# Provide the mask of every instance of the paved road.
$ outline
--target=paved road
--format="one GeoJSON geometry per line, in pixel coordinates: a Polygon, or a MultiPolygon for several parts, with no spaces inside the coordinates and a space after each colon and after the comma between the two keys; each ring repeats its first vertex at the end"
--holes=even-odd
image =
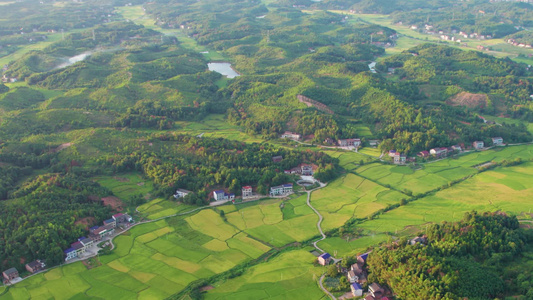
{"type": "Polygon", "coordinates": [[[336,300],[336,297],[327,290],[323,285],[323,281],[325,277],[325,274],[324,274],[320,277],[319,281],[319,285],[320,287],[331,299],[336,300]]]}
{"type": "MultiPolygon", "coordinates": [[[[322,236],[320,239],[314,242],[313,241],[313,246],[318,250],[323,253],[325,252],[325,251],[317,246],[317,243],[325,239],[327,237],[326,236],[323,232],[322,228],[321,227],[321,223],[323,219],[323,216],[310,204],[310,200],[311,192],[317,189],[312,189],[314,190],[307,191],[307,205],[318,215],[319,219],[317,223],[317,227],[319,231],[322,236]]],[[[321,184],[321,186],[320,189],[322,186],[321,184]]]]}

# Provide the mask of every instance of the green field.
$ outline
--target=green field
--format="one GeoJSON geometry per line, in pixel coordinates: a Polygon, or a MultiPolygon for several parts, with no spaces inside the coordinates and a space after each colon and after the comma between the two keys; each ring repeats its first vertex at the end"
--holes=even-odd
{"type": "Polygon", "coordinates": [[[523,159],[529,159],[533,157],[533,146],[529,145],[505,147],[486,151],[469,153],[455,158],[447,159],[428,163],[423,165],[422,169],[414,171],[410,168],[406,166],[383,165],[378,163],[365,165],[360,167],[355,170],[360,175],[383,185],[389,185],[399,190],[410,190],[415,194],[427,192],[446,185],[451,181],[460,179],[466,176],[476,173],[477,171],[473,166],[486,162],[493,161],[512,160],[519,157],[523,159]]]}
{"type": "Polygon", "coordinates": [[[504,168],[499,167],[493,170],[487,171],[454,186],[391,211],[381,215],[377,219],[363,223],[359,226],[364,229],[380,232],[399,233],[405,230],[409,231],[410,227],[415,225],[419,227],[425,224],[446,221],[456,221],[462,218],[464,213],[474,210],[481,212],[488,211],[503,211],[515,214],[530,213],[533,208],[533,183],[531,179],[533,175],[533,163],[527,163],[519,166],[504,168]]]}
{"type": "Polygon", "coordinates": [[[192,50],[199,52],[209,52],[203,54],[208,60],[213,61],[228,60],[221,54],[213,50],[204,47],[200,45],[192,38],[187,35],[186,30],[178,29],[164,29],[154,24],[154,20],[147,16],[142,9],[141,5],[136,6],[120,7],[116,9],[124,18],[146,27],[160,32],[167,35],[175,36],[183,47],[192,50]]]}
{"type": "Polygon", "coordinates": [[[402,198],[410,198],[399,192],[391,190],[375,183],[353,174],[348,174],[332,182],[326,187],[312,193],[311,200],[312,205],[323,215],[324,219],[322,223],[322,227],[325,231],[340,227],[352,217],[359,218],[364,218],[389,205],[399,203],[402,198]]]}
{"type": "Polygon", "coordinates": [[[315,259],[313,255],[306,251],[302,250],[293,250],[295,251],[286,252],[272,259],[267,262],[253,267],[248,270],[240,277],[223,282],[207,292],[204,299],[316,299],[327,299],[314,280],[325,270],[321,267],[314,267],[312,263],[315,259]]]}
{"type": "Polygon", "coordinates": [[[319,234],[316,224],[318,218],[306,204],[307,195],[304,195],[297,198],[283,202],[284,208],[279,207],[283,201],[277,200],[270,200],[261,202],[257,205],[241,208],[237,206],[237,210],[225,214],[229,223],[241,230],[257,238],[277,247],[280,247],[293,242],[307,240],[319,234]]]}
{"type": "Polygon", "coordinates": [[[372,162],[376,160],[372,156],[364,155],[353,151],[339,150],[322,150],[326,153],[331,156],[339,159],[339,165],[343,167],[344,169],[348,170],[352,170],[356,168],[361,162],[366,163],[372,162]]]}
{"type": "Polygon", "coordinates": [[[159,299],[167,297],[182,290],[187,284],[199,278],[205,278],[228,270],[239,264],[256,258],[267,252],[270,248],[229,225],[225,224],[218,214],[211,210],[204,210],[185,218],[176,217],[137,226],[114,240],[116,247],[112,254],[100,257],[102,266],[89,270],[80,262],[56,268],[48,272],[34,276],[12,287],[3,299],[36,299],[107,298],[112,297],[118,299],[159,299]]]}

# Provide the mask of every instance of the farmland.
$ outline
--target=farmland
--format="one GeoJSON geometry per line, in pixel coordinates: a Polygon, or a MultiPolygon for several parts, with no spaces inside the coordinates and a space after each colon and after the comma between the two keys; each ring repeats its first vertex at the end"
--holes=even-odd
{"type": "Polygon", "coordinates": [[[476,173],[474,166],[487,162],[493,161],[512,160],[516,158],[529,159],[533,157],[533,147],[526,145],[500,148],[491,151],[475,152],[453,158],[427,163],[422,166],[422,169],[414,170],[406,166],[398,166],[378,164],[379,163],[365,165],[355,169],[355,172],[361,176],[369,179],[383,185],[392,187],[399,190],[407,190],[411,191],[415,194],[424,193],[446,185],[451,181],[457,180],[476,173]]]}
{"type": "Polygon", "coordinates": [[[80,262],[63,266],[33,277],[10,289],[5,299],[45,299],[49,298],[68,299],[75,297],[85,298],[94,297],[106,298],[111,295],[119,299],[161,299],[178,292],[191,282],[199,278],[205,278],[228,270],[239,264],[256,258],[267,252],[270,248],[240,232],[232,226],[225,224],[218,214],[211,210],[205,210],[185,218],[177,217],[137,226],[114,240],[116,248],[111,255],[101,256],[102,266],[89,270],[80,262]]]}
{"type": "Polygon", "coordinates": [[[274,298],[278,299],[282,298],[287,299],[327,299],[314,280],[322,273],[322,268],[314,267],[312,263],[315,257],[308,252],[303,250],[293,250],[282,254],[265,263],[253,267],[248,270],[240,277],[226,281],[216,286],[205,295],[207,299],[267,299],[274,298]]]}
{"type": "MultiPolygon", "coordinates": [[[[79,262],[59,267],[32,277],[12,287],[1,299],[39,299],[52,298],[61,299],[115,296],[120,299],[146,299],[163,298],[179,292],[192,282],[201,278],[210,278],[259,257],[274,247],[281,247],[294,242],[303,242],[319,235],[316,227],[317,217],[306,204],[306,195],[296,196],[284,201],[276,199],[218,207],[224,212],[224,217],[211,208],[184,216],[170,218],[137,226],[114,239],[116,248],[108,255],[99,256],[102,266],[89,270],[79,262]]],[[[483,162],[517,158],[530,159],[533,146],[515,146],[466,154],[456,159],[448,159],[427,164],[420,170],[374,163],[359,167],[355,170],[373,179],[367,179],[352,173],[347,173],[324,188],[312,193],[311,202],[324,217],[323,230],[333,230],[353,218],[365,220],[356,226],[360,234],[356,237],[331,236],[319,243],[319,247],[339,256],[358,254],[369,247],[399,236],[413,234],[429,223],[459,220],[464,213],[472,210],[485,211],[504,211],[518,214],[531,212],[533,205],[529,200],[533,197],[533,162],[528,162],[512,167],[500,167],[480,173],[453,186],[447,187],[367,220],[365,218],[388,206],[410,197],[396,190],[387,188],[383,184],[390,184],[394,189],[408,186],[417,193],[433,190],[452,180],[477,173],[471,166],[483,162]],[[372,169],[380,169],[385,176],[375,177],[379,172],[372,169]],[[395,181],[391,180],[396,174],[402,175],[395,181]]],[[[311,300],[324,298],[314,279],[324,271],[312,265],[314,258],[305,248],[283,252],[265,262],[250,267],[239,277],[214,282],[212,287],[205,295],[207,299],[244,299],[253,294],[258,298],[289,297],[293,295],[307,295],[311,300]]],[[[150,218],[162,217],[183,210],[170,201],[155,199],[139,207],[139,211],[150,218]]],[[[123,197],[128,195],[120,193],[120,187],[129,183],[118,184],[116,178],[100,177],[100,181],[123,197]]],[[[130,180],[133,190],[142,179],[132,173],[121,176],[130,180]]]]}
{"type": "Polygon", "coordinates": [[[402,198],[410,198],[398,192],[391,190],[375,183],[353,174],[349,174],[330,184],[326,187],[317,191],[312,194],[311,200],[315,208],[320,211],[324,218],[322,225],[323,229],[327,231],[341,226],[351,218],[364,218],[373,213],[389,205],[399,203],[402,198]]]}

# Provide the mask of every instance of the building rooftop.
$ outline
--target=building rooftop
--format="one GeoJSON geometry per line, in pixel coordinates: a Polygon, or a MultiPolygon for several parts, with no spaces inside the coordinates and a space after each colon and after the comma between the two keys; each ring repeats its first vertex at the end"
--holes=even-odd
{"type": "Polygon", "coordinates": [[[320,257],[324,259],[327,259],[331,257],[332,256],[328,253],[324,253],[319,256],[320,257]]]}
{"type": "Polygon", "coordinates": [[[115,222],[115,220],[111,218],[111,219],[106,220],[102,223],[107,224],[115,222]]]}
{"type": "Polygon", "coordinates": [[[90,238],[84,238],[79,240],[84,246],[88,244],[93,242],[94,241],[90,238]]]}
{"type": "Polygon", "coordinates": [[[34,260],[36,261],[33,261],[27,264],[27,266],[28,266],[33,269],[34,268],[42,265],[42,263],[38,260],[34,260]]]}
{"type": "Polygon", "coordinates": [[[83,248],[84,246],[81,242],[77,241],[77,242],[71,244],[71,247],[76,250],[83,248]]]}
{"type": "Polygon", "coordinates": [[[359,283],[352,283],[351,285],[355,290],[359,290],[363,288],[362,287],[359,283]]]}
{"type": "Polygon", "coordinates": [[[7,275],[18,273],[17,269],[15,268],[11,268],[6,270],[3,272],[7,275]]]}
{"type": "Polygon", "coordinates": [[[252,189],[252,187],[250,186],[243,186],[242,189],[252,189]]]}
{"type": "Polygon", "coordinates": [[[75,249],[71,248],[69,248],[63,251],[65,254],[75,251],[75,249]]]}
{"type": "Polygon", "coordinates": [[[115,218],[118,218],[124,216],[124,214],[122,213],[118,213],[116,214],[115,214],[111,217],[115,218]]]}

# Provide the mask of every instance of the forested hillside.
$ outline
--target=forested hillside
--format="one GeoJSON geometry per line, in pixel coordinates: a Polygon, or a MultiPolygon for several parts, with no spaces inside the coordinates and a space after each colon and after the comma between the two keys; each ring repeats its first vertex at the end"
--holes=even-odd
{"type": "MultiPolygon", "coordinates": [[[[505,278],[502,274],[507,273],[506,264],[521,259],[522,253],[533,240],[531,232],[520,229],[516,217],[510,217],[502,213],[493,213],[479,214],[475,213],[467,213],[461,222],[438,224],[427,227],[427,245],[418,243],[412,246],[404,240],[398,243],[377,249],[371,253],[367,262],[370,274],[369,280],[387,284],[400,299],[462,299],[466,297],[470,299],[493,299],[502,297],[506,293],[516,294],[516,283],[521,284],[522,278],[505,278]]],[[[528,298],[533,293],[533,289],[521,286],[517,289],[528,298]]]]}
{"type": "MultiPolygon", "coordinates": [[[[266,195],[270,186],[294,181],[295,177],[283,171],[305,164],[314,165],[316,178],[326,182],[352,171],[349,166],[323,152],[314,146],[343,138],[362,138],[365,147],[370,139],[381,140],[377,155],[392,149],[413,156],[419,151],[482,140],[490,146],[492,137],[503,137],[506,143],[531,142],[532,136],[522,121],[533,121],[532,70],[527,65],[449,46],[425,44],[391,55],[386,50],[396,47],[398,31],[320,8],[405,13],[423,2],[395,1],[325,1],[318,3],[303,1],[154,1],[147,3],[102,0],[94,3],[2,2],[0,50],[5,84],[0,85],[0,247],[0,265],[21,267],[28,261],[43,257],[50,266],[62,262],[61,250],[84,233],[89,225],[98,224],[116,211],[102,202],[102,198],[113,195],[112,191],[96,182],[96,176],[117,176],[126,172],[135,173],[152,184],[151,196],[170,201],[177,187],[193,191],[181,204],[200,206],[208,204],[212,190],[221,189],[239,194],[242,185],[253,185],[256,191],[266,195]],[[228,61],[240,76],[231,79],[209,70],[207,64],[216,60],[228,61]],[[288,130],[302,135],[304,145],[280,140],[280,134],[288,130]],[[513,124],[484,122],[478,115],[513,117],[513,124]],[[461,101],[463,93],[474,94],[484,100],[472,106],[461,101]],[[131,19],[123,16],[124,12],[140,15],[131,19]],[[274,162],[274,156],[282,156],[282,161],[274,162]]],[[[493,26],[507,28],[509,19],[527,26],[530,6],[519,4],[501,4],[510,11],[504,17],[489,21],[493,26]],[[517,5],[528,11],[518,14],[517,5]]],[[[455,1],[423,3],[422,11],[451,6],[443,10],[443,20],[456,9],[455,1]]],[[[148,199],[138,194],[124,197],[124,209],[131,211],[148,199]]],[[[375,158],[361,157],[361,164],[375,158]]],[[[518,39],[521,31],[511,30],[518,39]]]]}

